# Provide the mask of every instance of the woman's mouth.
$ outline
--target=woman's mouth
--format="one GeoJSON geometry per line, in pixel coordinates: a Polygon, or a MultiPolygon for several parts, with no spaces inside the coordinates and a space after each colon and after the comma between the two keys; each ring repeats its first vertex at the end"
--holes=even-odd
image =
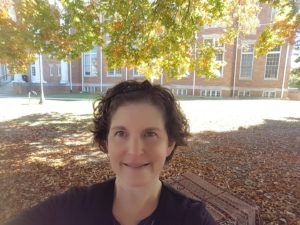
{"type": "Polygon", "coordinates": [[[134,169],[139,169],[149,165],[151,163],[123,163],[123,165],[125,165],[127,167],[134,169]]]}

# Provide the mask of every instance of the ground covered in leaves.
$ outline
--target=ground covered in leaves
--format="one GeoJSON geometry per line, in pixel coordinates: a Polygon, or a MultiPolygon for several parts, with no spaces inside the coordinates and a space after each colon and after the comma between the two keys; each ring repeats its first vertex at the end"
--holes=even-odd
{"type": "MultiPolygon", "coordinates": [[[[279,224],[300,225],[300,123],[300,118],[288,118],[284,121],[278,120],[266,120],[264,124],[228,132],[204,132],[193,135],[190,141],[190,147],[178,150],[163,174],[163,179],[190,171],[202,177],[212,183],[234,194],[249,203],[257,204],[260,209],[261,216],[265,223],[271,225],[279,224]]],[[[100,153],[91,143],[91,135],[89,128],[91,119],[89,115],[76,116],[72,114],[47,113],[25,116],[17,119],[0,123],[0,224],[21,211],[54,194],[60,193],[75,185],[86,185],[105,180],[112,176],[106,155],[100,153]]]]}

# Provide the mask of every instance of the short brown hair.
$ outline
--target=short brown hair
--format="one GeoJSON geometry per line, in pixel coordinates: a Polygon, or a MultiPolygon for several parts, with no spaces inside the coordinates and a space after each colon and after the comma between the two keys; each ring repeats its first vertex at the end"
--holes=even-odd
{"type": "Polygon", "coordinates": [[[188,122],[180,107],[175,100],[174,96],[170,90],[159,85],[153,85],[147,80],[140,82],[133,80],[128,81],[124,81],[109,89],[106,94],[95,101],[93,105],[94,112],[93,125],[93,129],[92,129],[94,140],[99,146],[101,151],[107,153],[107,139],[110,127],[111,119],[113,115],[119,107],[128,103],[134,103],[147,102],[157,107],[162,112],[165,123],[165,127],[169,141],[175,142],[175,146],[171,154],[166,159],[167,162],[171,159],[177,146],[186,146],[188,136],[190,136],[188,122]]]}

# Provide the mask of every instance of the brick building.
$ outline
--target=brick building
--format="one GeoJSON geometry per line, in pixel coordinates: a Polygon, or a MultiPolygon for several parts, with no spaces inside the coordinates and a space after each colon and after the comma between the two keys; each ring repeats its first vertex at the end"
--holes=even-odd
{"type": "MultiPolygon", "coordinates": [[[[177,95],[189,95],[211,97],[229,97],[233,96],[248,97],[258,97],[281,98],[287,97],[289,75],[292,51],[292,46],[286,44],[277,47],[272,50],[265,56],[258,58],[254,58],[254,44],[258,36],[271,21],[275,11],[267,5],[263,5],[259,18],[261,24],[254,33],[242,38],[237,38],[232,45],[221,46],[218,42],[218,38],[222,31],[222,27],[217,25],[212,27],[205,27],[199,31],[199,37],[198,41],[206,41],[223,50],[222,52],[216,55],[218,61],[226,60],[226,64],[220,68],[218,78],[206,80],[204,76],[198,76],[192,71],[186,76],[180,80],[174,79],[168,80],[162,75],[159,80],[153,81],[172,89],[173,93],[177,95]]],[[[39,91],[40,78],[39,74],[40,68],[43,72],[45,93],[64,92],[105,92],[108,88],[122,80],[131,79],[144,80],[144,76],[140,74],[136,70],[124,68],[111,70],[107,70],[104,55],[100,47],[96,47],[89,52],[82,53],[81,59],[75,60],[70,64],[63,61],[59,62],[52,60],[47,56],[37,57],[37,61],[30,66],[28,72],[29,83],[22,80],[22,75],[14,75],[14,86],[15,93],[25,93],[33,89],[39,91]]]]}

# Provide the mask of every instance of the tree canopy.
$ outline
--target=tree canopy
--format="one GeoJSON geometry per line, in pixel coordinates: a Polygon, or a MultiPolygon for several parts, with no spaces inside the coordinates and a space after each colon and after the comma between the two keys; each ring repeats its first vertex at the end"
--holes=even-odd
{"type": "Polygon", "coordinates": [[[27,65],[34,61],[34,54],[48,54],[54,58],[66,60],[76,59],[83,52],[89,51],[95,46],[102,46],[106,57],[107,63],[110,68],[119,68],[123,67],[136,68],[147,76],[158,77],[163,74],[170,78],[175,77],[179,78],[195,69],[198,75],[214,76],[216,70],[221,64],[215,60],[216,49],[207,43],[200,42],[196,35],[203,26],[207,25],[222,24],[223,32],[218,41],[222,44],[232,44],[237,36],[242,37],[256,30],[259,25],[258,15],[261,10],[261,4],[268,3],[277,9],[277,15],[274,21],[266,26],[265,30],[260,34],[255,47],[257,56],[264,55],[271,49],[288,41],[292,43],[300,22],[300,18],[294,1],[290,0],[183,0],[63,0],[0,0],[0,63],[8,64],[11,72],[18,72],[26,70],[27,65]]]}

